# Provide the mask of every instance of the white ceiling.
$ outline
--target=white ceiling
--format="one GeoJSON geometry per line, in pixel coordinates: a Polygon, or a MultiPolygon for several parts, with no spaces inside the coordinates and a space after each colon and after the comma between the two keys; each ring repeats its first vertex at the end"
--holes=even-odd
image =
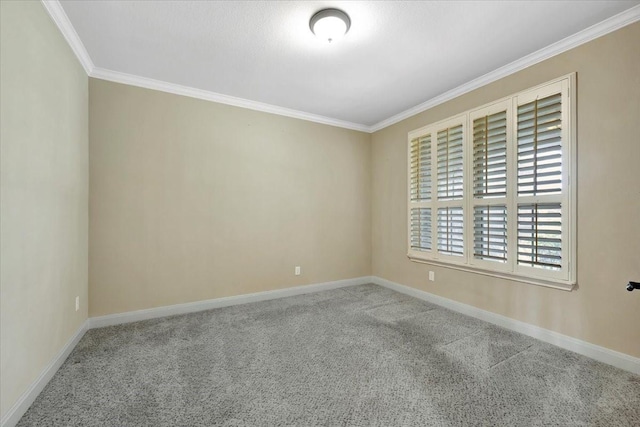
{"type": "Polygon", "coordinates": [[[67,1],[60,2],[96,68],[115,71],[313,114],[369,127],[637,5],[640,1],[411,1],[67,1]],[[332,44],[317,40],[309,30],[308,21],[314,13],[325,7],[337,7],[351,15],[351,29],[343,39],[332,44]]]}

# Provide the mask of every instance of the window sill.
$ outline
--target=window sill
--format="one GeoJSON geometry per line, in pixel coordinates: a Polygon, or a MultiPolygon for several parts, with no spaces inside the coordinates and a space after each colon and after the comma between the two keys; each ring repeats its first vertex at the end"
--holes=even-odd
{"type": "Polygon", "coordinates": [[[540,279],[516,275],[508,273],[498,272],[479,269],[475,267],[472,267],[434,260],[430,260],[407,255],[408,258],[413,262],[438,266],[460,271],[468,272],[498,278],[541,286],[567,291],[571,291],[575,289],[575,283],[563,282],[540,279]]]}

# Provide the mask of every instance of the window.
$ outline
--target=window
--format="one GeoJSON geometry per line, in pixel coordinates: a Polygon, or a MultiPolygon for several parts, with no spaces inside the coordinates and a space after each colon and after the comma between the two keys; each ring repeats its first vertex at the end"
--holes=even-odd
{"type": "Polygon", "coordinates": [[[575,98],[572,94],[575,78],[573,74],[409,133],[408,255],[412,260],[440,264],[450,267],[570,290],[575,283],[575,190],[571,183],[575,165],[575,98]]]}

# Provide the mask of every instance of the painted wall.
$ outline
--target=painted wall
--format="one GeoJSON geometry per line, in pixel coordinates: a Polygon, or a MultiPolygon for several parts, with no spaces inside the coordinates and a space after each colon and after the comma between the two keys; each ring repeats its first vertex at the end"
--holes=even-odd
{"type": "Polygon", "coordinates": [[[90,269],[89,278],[90,317],[368,275],[371,271],[370,172],[370,134],[363,133],[90,78],[90,269]],[[302,266],[302,275],[294,276],[295,265],[302,266]]]}
{"type": "Polygon", "coordinates": [[[88,80],[84,70],[40,2],[15,2],[1,1],[0,6],[0,86],[1,90],[0,119],[0,294],[0,324],[1,394],[0,412],[3,417],[74,334],[87,318],[88,232],[88,80]],[[80,311],[75,311],[75,297],[80,296],[80,311]]]}
{"type": "Polygon", "coordinates": [[[627,292],[623,286],[630,280],[640,280],[640,56],[638,52],[640,37],[640,23],[636,23],[419,114],[372,134],[372,262],[374,275],[539,326],[638,357],[640,350],[640,294],[627,292]],[[407,257],[406,166],[407,135],[410,131],[575,71],[577,76],[578,146],[578,249],[577,258],[578,290],[568,292],[411,262],[407,257]],[[428,282],[428,270],[435,271],[436,282],[428,282]]]}

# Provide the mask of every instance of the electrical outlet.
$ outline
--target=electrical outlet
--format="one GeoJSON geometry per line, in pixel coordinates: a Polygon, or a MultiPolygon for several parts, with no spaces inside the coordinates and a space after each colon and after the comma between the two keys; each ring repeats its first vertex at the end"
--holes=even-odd
{"type": "Polygon", "coordinates": [[[301,267],[299,266],[295,266],[295,270],[294,272],[296,276],[299,276],[301,273],[301,267]]]}
{"type": "Polygon", "coordinates": [[[78,311],[80,307],[80,303],[79,296],[76,296],[75,303],[75,310],[78,311]]]}
{"type": "Polygon", "coordinates": [[[433,271],[429,271],[429,281],[435,281],[435,272],[433,271]]]}

